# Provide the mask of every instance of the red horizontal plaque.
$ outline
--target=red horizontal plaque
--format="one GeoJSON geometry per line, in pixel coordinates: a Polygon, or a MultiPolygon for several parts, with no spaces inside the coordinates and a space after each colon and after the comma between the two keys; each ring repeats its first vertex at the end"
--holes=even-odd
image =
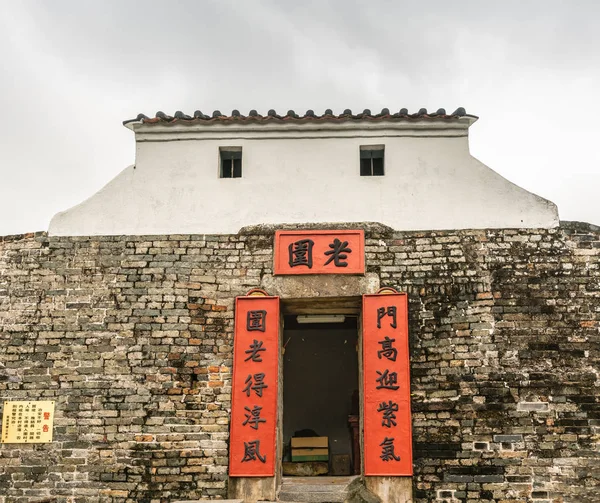
{"type": "Polygon", "coordinates": [[[364,250],[364,230],[322,230],[316,231],[302,230],[300,231],[276,231],[275,240],[274,274],[279,275],[325,274],[364,274],[365,269],[364,250]]]}
{"type": "Polygon", "coordinates": [[[413,472],[412,461],[412,447],[408,331],[407,294],[393,294],[363,295],[363,360],[364,440],[365,475],[378,476],[411,476],[413,472]]]}
{"type": "Polygon", "coordinates": [[[255,477],[275,476],[275,469],[279,358],[279,297],[250,296],[251,297],[236,297],[233,370],[229,476],[255,477]]]}

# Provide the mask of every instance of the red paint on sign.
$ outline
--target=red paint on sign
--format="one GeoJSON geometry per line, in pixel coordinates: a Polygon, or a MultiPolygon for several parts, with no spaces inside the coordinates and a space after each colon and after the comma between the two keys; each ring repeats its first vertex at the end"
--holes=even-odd
{"type": "Polygon", "coordinates": [[[229,475],[234,476],[255,477],[274,476],[275,471],[277,406],[278,397],[279,351],[279,297],[254,296],[236,298],[231,421],[230,432],[230,452],[229,475]]]}
{"type": "Polygon", "coordinates": [[[412,458],[412,436],[411,427],[407,295],[403,294],[363,295],[363,359],[364,441],[365,475],[378,476],[409,476],[413,475],[412,458]]]}
{"type": "Polygon", "coordinates": [[[276,231],[275,238],[275,249],[274,272],[277,275],[325,274],[364,274],[364,230],[328,230],[326,231],[276,231]]]}

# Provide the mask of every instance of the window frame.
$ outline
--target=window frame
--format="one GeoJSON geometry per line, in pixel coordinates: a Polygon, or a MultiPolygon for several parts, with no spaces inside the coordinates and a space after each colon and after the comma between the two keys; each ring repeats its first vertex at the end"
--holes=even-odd
{"type": "Polygon", "coordinates": [[[361,145],[359,148],[359,172],[360,176],[372,176],[370,177],[379,176],[385,176],[385,145],[381,144],[375,145],[361,145]],[[370,161],[366,170],[365,168],[363,160],[368,160],[370,161]],[[373,161],[381,159],[380,167],[378,162],[373,161]]]}
{"type": "Polygon", "coordinates": [[[219,179],[226,179],[243,178],[243,152],[241,146],[223,146],[219,148],[218,173],[219,179]],[[230,161],[228,166],[226,166],[226,161],[230,161]],[[235,162],[239,160],[239,164],[235,162]]]}

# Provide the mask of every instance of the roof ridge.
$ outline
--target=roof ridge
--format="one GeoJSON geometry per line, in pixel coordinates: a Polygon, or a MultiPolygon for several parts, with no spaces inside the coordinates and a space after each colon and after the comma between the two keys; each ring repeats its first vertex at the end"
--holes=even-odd
{"type": "Polygon", "coordinates": [[[435,112],[429,113],[426,108],[421,108],[417,113],[409,113],[407,108],[403,108],[392,114],[388,108],[383,108],[379,114],[372,114],[369,108],[358,114],[353,114],[351,109],[346,109],[340,114],[335,115],[331,109],[326,109],[322,115],[316,115],[312,109],[307,110],[302,116],[289,109],[285,115],[279,115],[274,109],[270,109],[265,116],[259,114],[255,109],[251,110],[247,116],[243,115],[235,109],[228,115],[223,114],[218,110],[213,111],[210,116],[197,109],[192,115],[186,115],[181,111],[177,111],[171,116],[161,111],[156,112],[155,117],[149,117],[141,113],[135,118],[123,121],[124,125],[135,122],[146,124],[184,122],[259,122],[274,121],[297,122],[357,120],[382,120],[397,119],[404,120],[425,119],[448,120],[469,117],[477,118],[477,116],[467,114],[463,107],[459,107],[452,114],[447,114],[445,108],[440,108],[435,112]]]}

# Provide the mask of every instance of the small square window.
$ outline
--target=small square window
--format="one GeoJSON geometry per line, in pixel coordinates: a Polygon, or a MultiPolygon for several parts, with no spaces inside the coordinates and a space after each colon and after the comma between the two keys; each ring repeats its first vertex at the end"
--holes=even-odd
{"type": "Polygon", "coordinates": [[[360,146],[360,176],[384,176],[384,145],[375,145],[373,146],[360,146]]]}
{"type": "Polygon", "coordinates": [[[238,178],[242,177],[242,147],[222,147],[219,149],[220,153],[220,178],[238,178]]]}

